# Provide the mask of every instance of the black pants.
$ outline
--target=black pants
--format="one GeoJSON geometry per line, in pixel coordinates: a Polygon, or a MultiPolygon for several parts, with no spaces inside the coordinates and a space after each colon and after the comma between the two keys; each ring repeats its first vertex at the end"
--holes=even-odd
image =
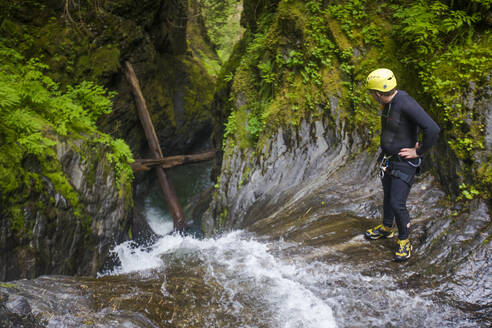
{"type": "Polygon", "coordinates": [[[398,239],[403,240],[409,238],[410,217],[406,205],[407,200],[413,181],[417,169],[406,162],[408,161],[391,161],[389,167],[384,176],[382,182],[384,192],[383,223],[385,227],[392,227],[395,219],[398,229],[399,235],[398,239]],[[406,182],[401,176],[397,178],[397,176],[402,174],[409,178],[406,182]],[[398,170],[400,174],[396,173],[392,170],[398,170]]]}

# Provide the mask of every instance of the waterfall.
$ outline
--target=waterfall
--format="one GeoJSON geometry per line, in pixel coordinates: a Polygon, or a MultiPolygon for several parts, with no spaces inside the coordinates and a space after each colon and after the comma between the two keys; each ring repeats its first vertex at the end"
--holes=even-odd
{"type": "MultiPolygon", "coordinates": [[[[461,313],[462,319],[455,319],[460,312],[446,304],[434,302],[430,291],[405,289],[392,276],[379,272],[368,272],[374,262],[367,259],[358,265],[343,258],[343,252],[368,244],[360,235],[340,242],[336,245],[311,246],[269,237],[261,237],[252,232],[241,230],[229,231],[213,238],[199,238],[187,235],[171,234],[172,222],[170,215],[155,202],[147,200],[145,210],[148,221],[157,234],[162,235],[153,245],[138,247],[132,242],[126,242],[115,247],[113,251],[121,264],[103,276],[127,277],[131,281],[159,280],[161,298],[184,302],[186,314],[172,315],[172,319],[160,324],[179,325],[190,320],[200,327],[277,327],[288,328],[292,327],[313,328],[385,326],[431,326],[454,327],[473,327],[476,322],[469,321],[461,313]],[[323,255],[340,253],[342,257],[326,260],[323,255]],[[193,313],[195,307],[199,308],[199,315],[193,313]]],[[[200,178],[194,178],[189,174],[183,174],[187,177],[182,183],[200,184],[200,178]]],[[[381,265],[389,265],[388,261],[381,261],[381,265]]],[[[361,225],[352,219],[352,225],[361,225]]],[[[343,218],[334,218],[335,223],[343,218]]]]}

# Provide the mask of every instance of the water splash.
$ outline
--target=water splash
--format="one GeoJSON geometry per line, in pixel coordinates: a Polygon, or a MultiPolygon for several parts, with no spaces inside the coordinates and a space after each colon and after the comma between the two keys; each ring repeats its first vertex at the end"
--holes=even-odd
{"type": "MultiPolygon", "coordinates": [[[[170,235],[160,238],[153,247],[142,249],[135,248],[129,243],[121,244],[115,250],[121,262],[120,266],[114,269],[113,274],[119,274],[137,272],[144,272],[150,269],[165,270],[167,264],[163,259],[190,257],[200,260],[206,269],[204,280],[214,284],[220,284],[225,292],[223,302],[228,312],[239,316],[246,306],[258,307],[259,320],[271,327],[335,327],[336,323],[331,308],[297,279],[298,270],[294,265],[273,256],[270,250],[273,244],[259,242],[250,235],[242,231],[235,231],[217,238],[200,240],[188,236],[170,235]],[[251,298],[255,299],[255,305],[247,304],[251,298]]],[[[164,296],[168,296],[164,281],[161,290],[164,296]]]]}
{"type": "Polygon", "coordinates": [[[164,212],[163,210],[151,205],[149,201],[146,201],[145,211],[146,217],[150,227],[156,234],[161,235],[167,235],[173,231],[173,220],[171,216],[168,212],[164,212]]]}
{"type": "MultiPolygon", "coordinates": [[[[299,250],[299,245],[280,241],[261,241],[252,234],[244,231],[234,231],[215,238],[201,239],[176,234],[162,237],[152,247],[144,249],[135,249],[129,244],[120,245],[118,249],[121,264],[112,274],[128,273],[132,272],[145,275],[147,269],[157,270],[164,274],[161,290],[164,297],[172,296],[168,289],[173,287],[166,282],[165,274],[169,267],[182,266],[180,270],[186,270],[193,263],[198,263],[203,271],[202,280],[208,286],[220,286],[220,291],[216,289],[219,307],[207,314],[211,323],[210,327],[214,327],[216,311],[232,316],[236,321],[235,327],[250,327],[252,321],[256,326],[271,327],[302,327],[307,328],[389,326],[397,325],[405,327],[413,323],[430,326],[456,327],[453,310],[436,304],[422,296],[401,289],[393,279],[386,275],[367,276],[359,272],[352,266],[339,263],[328,263],[316,261],[303,261],[302,257],[290,255],[293,248],[299,250]],[[254,318],[247,322],[240,321],[253,312],[254,318]]],[[[464,320],[459,323],[462,327],[471,326],[464,320]]]]}

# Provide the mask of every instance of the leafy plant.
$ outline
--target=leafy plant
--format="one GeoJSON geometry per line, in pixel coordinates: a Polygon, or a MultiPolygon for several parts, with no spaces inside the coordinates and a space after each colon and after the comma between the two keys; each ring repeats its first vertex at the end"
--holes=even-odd
{"type": "Polygon", "coordinates": [[[330,5],[328,8],[329,12],[341,22],[341,28],[349,38],[354,39],[354,31],[361,28],[363,23],[367,19],[367,14],[365,8],[366,0],[349,0],[351,1],[346,1],[342,4],[330,5]]]}
{"type": "Polygon", "coordinates": [[[459,196],[463,197],[468,200],[471,200],[481,193],[472,186],[467,186],[467,185],[463,183],[460,185],[461,195],[459,196]]]}
{"type": "Polygon", "coordinates": [[[254,141],[258,140],[259,135],[262,130],[263,126],[263,124],[261,121],[261,119],[254,115],[251,115],[248,121],[248,123],[246,129],[253,140],[254,141]]]}
{"type": "Polygon", "coordinates": [[[225,125],[225,128],[223,140],[223,148],[225,148],[227,138],[231,138],[231,140],[234,140],[234,136],[237,130],[237,126],[236,117],[235,118],[236,112],[232,110],[229,116],[225,125]]]}
{"type": "Polygon", "coordinates": [[[394,6],[396,22],[394,33],[402,38],[401,58],[404,63],[418,72],[419,80],[427,97],[431,99],[430,108],[440,125],[444,127],[441,138],[445,138],[450,147],[463,162],[461,176],[474,183],[460,186],[462,199],[471,199],[478,195],[490,195],[490,172],[482,169],[477,170],[472,165],[478,152],[484,151],[484,131],[481,116],[466,97],[486,81],[492,68],[492,61],[490,57],[490,46],[492,39],[490,31],[479,31],[485,18],[484,14],[490,9],[491,1],[425,1],[419,0],[406,7],[394,6]]]}
{"type": "Polygon", "coordinates": [[[397,30],[401,30],[403,38],[407,39],[412,44],[417,47],[417,54],[422,55],[433,54],[436,50],[441,48],[452,40],[442,36],[451,32],[460,33],[466,33],[466,27],[469,27],[480,20],[480,13],[476,12],[470,15],[463,11],[459,10],[453,10],[448,6],[440,1],[430,1],[418,0],[409,7],[397,7],[394,17],[398,19],[398,23],[397,30]]]}
{"type": "Polygon", "coordinates": [[[305,66],[304,65],[303,53],[295,50],[291,50],[289,53],[289,55],[285,63],[289,68],[301,67],[305,66]]]}
{"type": "Polygon", "coordinates": [[[42,181],[49,180],[54,187],[58,191],[75,206],[77,213],[78,197],[61,169],[55,149],[61,138],[84,138],[111,146],[112,151],[107,154],[108,161],[115,166],[117,187],[130,181],[133,176],[128,163],[132,161],[131,152],[123,141],[115,140],[97,130],[96,121],[99,117],[112,109],[110,97],[114,95],[101,87],[89,82],[84,82],[76,86],[67,86],[66,91],[62,91],[59,85],[43,73],[48,67],[36,59],[25,60],[19,53],[0,42],[0,53],[3,59],[0,65],[0,184],[2,191],[0,200],[5,211],[9,211],[12,219],[12,227],[18,231],[22,216],[19,211],[23,197],[21,191],[28,194],[32,190],[41,191],[42,181]]]}

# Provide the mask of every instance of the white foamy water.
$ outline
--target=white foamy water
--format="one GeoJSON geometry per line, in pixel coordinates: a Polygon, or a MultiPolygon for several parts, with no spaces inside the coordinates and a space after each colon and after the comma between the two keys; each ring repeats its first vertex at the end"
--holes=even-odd
{"type": "Polygon", "coordinates": [[[150,198],[145,201],[145,214],[148,223],[151,228],[156,234],[161,235],[165,235],[173,231],[173,221],[171,215],[160,208],[151,205],[150,198]]]}
{"type": "MultiPolygon", "coordinates": [[[[266,311],[268,315],[263,319],[272,327],[336,327],[336,323],[330,306],[299,282],[296,276],[299,272],[298,268],[273,256],[269,248],[274,245],[260,242],[243,232],[236,231],[215,239],[198,239],[176,235],[170,235],[163,237],[154,245],[147,249],[134,249],[129,242],[117,246],[115,250],[122,264],[114,270],[113,274],[122,274],[136,272],[142,272],[151,269],[165,268],[166,264],[162,259],[167,255],[194,254],[204,262],[203,266],[207,268],[205,280],[217,282],[221,284],[227,296],[224,302],[231,308],[229,312],[239,314],[243,306],[240,300],[245,295],[253,295],[261,304],[269,307],[266,311]]],[[[162,292],[166,297],[167,293],[163,284],[162,292]]]]}
{"type": "MultiPolygon", "coordinates": [[[[417,295],[410,295],[404,290],[400,289],[391,277],[383,275],[373,277],[359,273],[348,265],[304,261],[300,258],[287,255],[297,246],[280,241],[268,242],[260,241],[251,234],[241,231],[235,231],[216,238],[206,239],[197,239],[188,236],[170,235],[160,238],[152,247],[145,249],[133,249],[130,243],[121,244],[115,249],[122,264],[112,274],[139,273],[146,276],[146,270],[152,269],[165,272],[167,265],[177,265],[175,259],[195,258],[205,272],[203,280],[211,286],[221,285],[221,312],[236,317],[240,323],[244,313],[255,313],[256,319],[261,327],[304,328],[394,326],[408,327],[412,322],[432,326],[455,327],[456,322],[447,321],[441,307],[417,295]]],[[[164,278],[161,290],[164,296],[169,296],[164,278]]],[[[252,327],[249,323],[236,327],[252,327]]],[[[461,326],[469,326],[465,322],[461,322],[461,326]]],[[[210,313],[210,318],[216,314],[210,313]]]]}

